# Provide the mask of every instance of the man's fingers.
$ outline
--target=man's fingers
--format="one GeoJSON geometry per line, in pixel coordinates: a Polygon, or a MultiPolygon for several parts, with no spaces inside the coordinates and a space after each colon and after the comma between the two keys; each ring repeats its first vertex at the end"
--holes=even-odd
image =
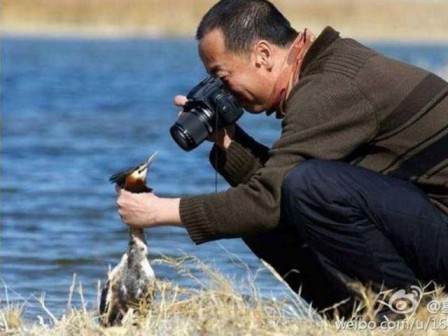
{"type": "Polygon", "coordinates": [[[176,95],[174,99],[174,103],[176,106],[183,107],[185,105],[188,100],[186,96],[178,95],[177,96],[176,95]]]}

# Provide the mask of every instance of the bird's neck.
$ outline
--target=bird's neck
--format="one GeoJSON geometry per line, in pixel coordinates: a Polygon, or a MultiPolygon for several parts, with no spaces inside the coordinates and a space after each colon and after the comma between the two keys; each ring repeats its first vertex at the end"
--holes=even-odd
{"type": "Polygon", "coordinates": [[[141,241],[146,245],[146,242],[144,233],[143,229],[131,228],[130,231],[130,236],[140,240],[141,241]]]}

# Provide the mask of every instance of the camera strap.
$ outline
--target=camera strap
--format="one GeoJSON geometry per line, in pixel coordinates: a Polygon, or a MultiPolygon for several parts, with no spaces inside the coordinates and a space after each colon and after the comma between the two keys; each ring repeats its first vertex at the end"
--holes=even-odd
{"type": "MultiPolygon", "coordinates": [[[[218,127],[218,113],[215,113],[215,118],[214,116],[215,122],[215,143],[216,143],[218,135],[217,133],[218,127]]],[[[215,193],[219,192],[218,191],[218,173],[217,169],[214,169],[215,173],[215,193]]],[[[218,152],[219,151],[215,150],[214,165],[216,167],[218,167],[218,152]]]]}

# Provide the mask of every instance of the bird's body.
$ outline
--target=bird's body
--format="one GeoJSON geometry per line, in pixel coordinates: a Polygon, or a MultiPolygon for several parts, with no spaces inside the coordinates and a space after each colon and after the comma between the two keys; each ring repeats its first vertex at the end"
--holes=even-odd
{"type": "MultiPolygon", "coordinates": [[[[152,299],[152,295],[155,276],[147,257],[148,253],[148,248],[145,239],[143,229],[130,228],[130,238],[127,251],[122,257],[119,263],[108,275],[108,280],[101,294],[99,311],[100,310],[102,324],[108,326],[120,323],[123,317],[130,308],[141,315],[149,310],[152,299]]],[[[110,181],[129,191],[138,193],[152,191],[146,185],[146,178],[148,168],[155,156],[154,153],[145,163],[114,175],[110,179],[110,181]]]]}
{"type": "Polygon", "coordinates": [[[147,247],[144,241],[135,235],[131,234],[127,252],[122,257],[120,262],[108,275],[108,280],[101,294],[100,311],[102,324],[108,326],[114,325],[120,323],[123,317],[130,308],[133,308],[135,312],[143,314],[149,309],[152,299],[152,289],[155,277],[152,269],[147,258],[147,247]]]}

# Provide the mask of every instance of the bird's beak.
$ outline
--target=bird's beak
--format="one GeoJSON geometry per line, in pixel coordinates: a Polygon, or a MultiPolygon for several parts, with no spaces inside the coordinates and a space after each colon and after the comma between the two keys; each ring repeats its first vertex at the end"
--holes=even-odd
{"type": "Polygon", "coordinates": [[[140,165],[139,171],[142,171],[148,168],[149,168],[149,167],[155,159],[157,155],[158,152],[156,150],[156,152],[152,154],[146,162],[141,166],[140,165]]]}

